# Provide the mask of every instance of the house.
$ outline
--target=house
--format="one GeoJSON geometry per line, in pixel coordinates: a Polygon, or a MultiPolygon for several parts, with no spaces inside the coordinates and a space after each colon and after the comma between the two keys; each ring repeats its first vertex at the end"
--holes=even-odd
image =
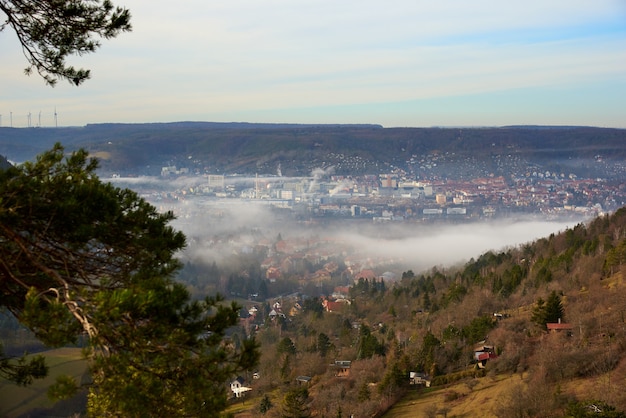
{"type": "Polygon", "coordinates": [[[273,267],[269,267],[266,272],[266,279],[267,279],[272,283],[281,278],[281,271],[279,268],[273,267]]]}
{"type": "Polygon", "coordinates": [[[301,375],[296,378],[297,383],[300,385],[308,385],[310,382],[312,378],[313,377],[301,375]]]}
{"type": "Polygon", "coordinates": [[[343,306],[343,304],[339,302],[335,301],[331,301],[327,299],[323,299],[322,304],[323,308],[328,312],[332,312],[340,310],[343,306]]]}
{"type": "Polygon", "coordinates": [[[431,377],[424,373],[414,372],[410,372],[409,375],[409,383],[412,385],[422,385],[426,387],[430,387],[431,383],[431,377]]]}
{"type": "Polygon", "coordinates": [[[376,274],[373,270],[369,269],[365,269],[361,270],[355,274],[353,274],[353,279],[356,284],[361,278],[362,278],[366,280],[372,280],[377,278],[376,274]]]}
{"type": "Polygon", "coordinates": [[[494,346],[486,345],[485,346],[484,341],[474,348],[474,358],[479,368],[483,368],[486,367],[486,364],[489,359],[493,359],[497,357],[496,352],[495,354],[494,346]]]}
{"type": "Polygon", "coordinates": [[[565,331],[568,335],[572,335],[573,326],[571,324],[567,323],[562,323],[560,318],[559,317],[558,322],[554,323],[547,323],[546,325],[548,332],[558,332],[565,331]]]}
{"type": "Polygon", "coordinates": [[[279,317],[282,318],[286,318],[285,314],[280,311],[277,312],[275,309],[272,309],[269,313],[268,315],[271,321],[277,320],[275,319],[279,317]]]}
{"type": "Polygon", "coordinates": [[[237,378],[232,381],[231,380],[230,386],[231,390],[235,396],[237,398],[238,398],[242,397],[245,392],[252,390],[252,388],[244,386],[245,381],[242,376],[238,376],[237,378]]]}
{"type": "Polygon", "coordinates": [[[331,368],[333,368],[335,372],[335,376],[340,377],[344,377],[349,376],[350,372],[351,365],[351,361],[343,360],[336,360],[331,366],[331,368]]]}
{"type": "Polygon", "coordinates": [[[349,286],[339,286],[334,288],[332,295],[333,298],[338,299],[342,298],[346,298],[350,295],[350,290],[349,286]]]}

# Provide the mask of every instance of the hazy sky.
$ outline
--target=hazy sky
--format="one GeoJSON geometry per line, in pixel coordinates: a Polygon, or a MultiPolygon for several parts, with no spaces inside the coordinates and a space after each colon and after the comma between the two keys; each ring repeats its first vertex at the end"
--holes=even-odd
{"type": "Polygon", "coordinates": [[[92,69],[92,78],[79,88],[61,80],[56,88],[47,87],[37,75],[24,76],[26,62],[13,32],[8,28],[0,34],[0,110],[2,126],[27,127],[30,112],[32,125],[53,126],[55,106],[60,126],[103,122],[165,122],[187,120],[312,123],[376,123],[388,126],[563,124],[626,127],[626,0],[528,0],[521,2],[494,0],[376,0],[243,0],[213,1],[113,0],[131,10],[134,31],[105,42],[95,54],[70,59],[73,65],[92,69]]]}

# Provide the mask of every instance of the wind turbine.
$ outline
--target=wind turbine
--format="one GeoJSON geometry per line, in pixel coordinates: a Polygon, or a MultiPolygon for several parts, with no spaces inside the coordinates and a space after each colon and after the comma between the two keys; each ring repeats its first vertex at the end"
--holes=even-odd
{"type": "Polygon", "coordinates": [[[54,113],[55,127],[58,127],[57,113],[56,108],[55,106],[54,113]]]}

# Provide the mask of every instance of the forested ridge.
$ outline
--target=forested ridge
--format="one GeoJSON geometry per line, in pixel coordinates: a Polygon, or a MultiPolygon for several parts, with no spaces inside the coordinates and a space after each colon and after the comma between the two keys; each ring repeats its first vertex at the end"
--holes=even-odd
{"type": "MultiPolygon", "coordinates": [[[[408,393],[443,390],[451,384],[465,382],[469,391],[479,382],[502,376],[519,375],[517,383],[506,390],[497,403],[488,404],[477,416],[511,417],[585,416],[587,405],[602,405],[607,416],[624,416],[618,412],[626,410],[626,396],[621,389],[626,377],[626,295],[623,275],[626,258],[626,208],[522,246],[485,253],[461,266],[435,267],[423,273],[405,272],[398,283],[361,279],[349,288],[349,302],[331,312],[324,311],[320,299],[304,299],[299,313],[275,319],[266,316],[272,306],[264,306],[266,325],[257,332],[263,353],[258,372],[261,379],[253,381],[253,401],[248,410],[258,414],[260,395],[273,394],[273,408],[263,408],[265,416],[282,416],[295,392],[304,390],[297,383],[298,376],[312,376],[304,394],[307,411],[321,416],[377,416],[408,393]],[[409,384],[410,372],[422,373],[430,380],[431,388],[409,384]],[[334,360],[352,360],[349,376],[337,376],[334,360]],[[476,349],[490,353],[484,361],[477,361],[476,349]]],[[[464,393],[447,393],[447,405],[412,411],[415,416],[438,416],[463,402],[464,393]]],[[[287,313],[290,307],[284,300],[282,310],[287,313]]]]}
{"type": "Polygon", "coordinates": [[[101,159],[102,170],[127,174],[142,174],[159,175],[161,167],[171,164],[203,172],[221,173],[276,174],[276,167],[280,164],[283,175],[310,175],[312,168],[333,166],[339,175],[376,174],[381,170],[404,166],[412,157],[431,154],[452,155],[456,158],[488,162],[495,156],[508,157],[513,155],[552,172],[577,163],[578,176],[586,176],[594,158],[599,156],[607,160],[623,161],[626,156],[626,130],[589,127],[550,127],[428,128],[384,128],[378,125],[306,125],[189,122],[142,124],[95,124],[82,127],[37,128],[21,129],[0,127],[0,153],[13,161],[26,161],[60,141],[69,149],[84,148],[101,159]],[[363,162],[362,166],[342,169],[337,158],[343,155],[358,156],[363,162]]]}

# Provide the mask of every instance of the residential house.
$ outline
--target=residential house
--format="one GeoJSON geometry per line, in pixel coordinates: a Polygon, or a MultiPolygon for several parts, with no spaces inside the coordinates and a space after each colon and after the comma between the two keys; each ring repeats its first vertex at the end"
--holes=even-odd
{"type": "Polygon", "coordinates": [[[317,282],[326,282],[331,280],[331,273],[329,272],[325,269],[319,269],[314,273],[310,276],[309,280],[317,282]]]}
{"type": "Polygon", "coordinates": [[[310,382],[312,378],[313,377],[301,375],[296,378],[296,382],[300,385],[308,385],[310,382]]]}
{"type": "Polygon", "coordinates": [[[346,298],[350,295],[350,290],[349,286],[339,286],[335,287],[332,294],[333,298],[337,299],[342,298],[346,298]]]}
{"type": "Polygon", "coordinates": [[[335,312],[340,311],[346,304],[348,305],[352,303],[347,299],[339,299],[335,301],[332,301],[326,298],[324,298],[322,302],[322,305],[326,312],[335,312]]]}
{"type": "Polygon", "coordinates": [[[493,359],[497,357],[495,351],[494,346],[486,345],[484,341],[480,342],[474,349],[474,358],[479,368],[483,368],[486,367],[486,364],[489,359],[493,359]]]}
{"type": "Polygon", "coordinates": [[[281,277],[281,271],[279,268],[275,267],[269,267],[266,271],[266,279],[267,279],[272,283],[274,282],[281,277]]]}
{"type": "Polygon", "coordinates": [[[331,366],[335,373],[335,376],[340,377],[345,377],[350,375],[351,361],[343,360],[336,360],[331,366]]]}
{"type": "Polygon", "coordinates": [[[569,335],[572,335],[573,326],[570,324],[561,322],[561,320],[559,317],[558,322],[554,323],[547,323],[546,325],[548,332],[566,332],[568,336],[569,335]]]}
{"type": "Polygon", "coordinates": [[[232,381],[231,380],[230,386],[231,390],[235,396],[237,398],[238,398],[242,397],[245,392],[252,390],[253,389],[244,385],[245,381],[242,376],[238,376],[237,378],[232,381]]]}
{"type": "Polygon", "coordinates": [[[430,387],[431,383],[431,379],[430,376],[424,373],[414,372],[410,372],[409,375],[409,383],[412,385],[421,385],[426,387],[430,387]]]}
{"type": "Polygon", "coordinates": [[[363,269],[353,275],[353,279],[356,284],[361,278],[368,280],[372,280],[377,278],[376,274],[373,270],[369,269],[363,269]]]}

